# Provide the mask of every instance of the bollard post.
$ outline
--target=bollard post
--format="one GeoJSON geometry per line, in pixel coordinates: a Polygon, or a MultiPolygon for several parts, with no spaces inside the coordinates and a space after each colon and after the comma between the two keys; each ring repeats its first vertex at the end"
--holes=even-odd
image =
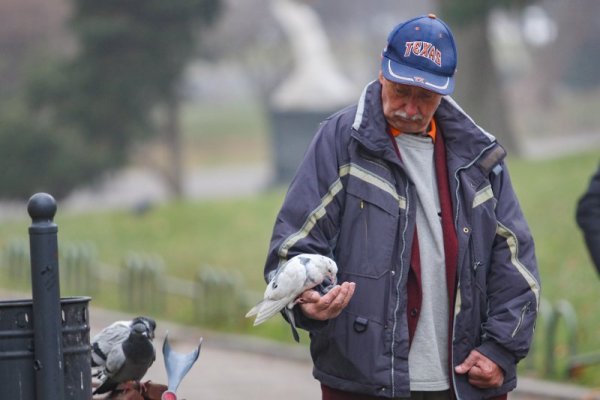
{"type": "Polygon", "coordinates": [[[27,208],[33,224],[29,228],[33,304],[34,336],[34,364],[36,388],[36,400],[65,400],[64,381],[64,373],[61,329],[62,325],[62,318],[60,297],[57,234],[58,229],[53,220],[57,208],[55,200],[51,195],[44,193],[38,193],[30,197],[27,208]]]}

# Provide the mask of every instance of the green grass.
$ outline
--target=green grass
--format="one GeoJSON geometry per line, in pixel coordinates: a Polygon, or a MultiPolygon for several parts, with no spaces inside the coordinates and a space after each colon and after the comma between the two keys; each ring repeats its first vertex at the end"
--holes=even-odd
{"type": "MultiPolygon", "coordinates": [[[[270,141],[267,111],[257,102],[241,102],[235,103],[230,103],[226,105],[215,103],[186,102],[182,104],[180,124],[184,145],[182,150],[183,162],[187,168],[207,167],[252,164],[269,162],[270,156],[270,141]]],[[[158,137],[142,144],[134,151],[130,160],[132,164],[151,168],[166,167],[171,161],[162,138],[158,137]]]]}
{"type": "MultiPolygon", "coordinates": [[[[55,220],[59,228],[59,244],[86,241],[93,242],[103,263],[117,266],[131,252],[147,253],[159,255],[168,263],[168,274],[182,278],[193,279],[199,267],[209,266],[238,271],[250,286],[257,288],[264,283],[258,271],[262,270],[275,214],[284,194],[284,190],[273,190],[258,196],[240,199],[227,199],[197,202],[185,201],[155,206],[151,211],[143,215],[137,215],[126,210],[72,215],[60,213],[60,204],[55,220]]],[[[6,222],[0,227],[0,244],[4,245],[19,232],[21,237],[26,239],[30,221],[25,218],[6,222]]]]}
{"type": "Polygon", "coordinates": [[[227,135],[238,139],[240,136],[253,137],[260,137],[265,135],[268,130],[264,107],[260,105],[260,102],[249,102],[244,102],[223,104],[221,103],[209,103],[187,102],[183,103],[181,122],[182,131],[185,132],[186,140],[195,139],[205,139],[211,137],[222,138],[227,135]]]}
{"type": "MultiPolygon", "coordinates": [[[[584,244],[582,235],[575,222],[575,208],[578,200],[585,190],[600,161],[597,151],[544,161],[534,161],[510,160],[511,175],[525,214],[532,230],[536,245],[536,253],[542,281],[542,296],[552,304],[562,299],[569,301],[577,312],[577,353],[587,353],[600,350],[600,336],[596,335],[600,327],[600,316],[598,312],[600,280],[590,259],[584,244]]],[[[568,356],[567,335],[563,324],[557,340],[556,357],[560,360],[558,372],[565,367],[564,359],[568,356]]],[[[579,381],[591,385],[600,385],[600,367],[595,366],[586,369],[579,381]]],[[[545,361],[538,353],[544,350],[546,333],[543,328],[543,323],[539,323],[536,335],[536,360],[539,366],[545,361]]]]}
{"type": "MultiPolygon", "coordinates": [[[[211,266],[239,273],[248,290],[259,293],[263,291],[262,269],[275,216],[285,192],[281,188],[248,198],[207,201],[183,201],[158,206],[145,215],[137,216],[125,211],[104,212],[75,215],[61,213],[60,206],[55,221],[59,227],[59,247],[71,242],[90,241],[94,243],[102,262],[118,266],[130,251],[135,251],[160,255],[165,261],[169,275],[192,280],[200,267],[211,266]]],[[[577,337],[578,353],[600,350],[600,314],[598,310],[600,281],[589,258],[580,233],[574,221],[575,207],[599,161],[597,152],[590,152],[550,160],[532,161],[513,159],[508,160],[514,185],[536,241],[537,254],[542,281],[542,296],[551,303],[564,299],[572,303],[577,311],[578,326],[577,337]]],[[[222,328],[280,340],[290,340],[289,328],[281,319],[276,318],[256,328],[248,325],[222,328]]],[[[27,228],[30,223],[24,211],[23,218],[3,222],[0,227],[0,248],[4,247],[14,236],[27,240],[27,228]]],[[[545,335],[543,323],[539,323],[536,335],[536,353],[534,357],[539,375],[545,361],[539,354],[544,349],[545,335]]],[[[575,382],[600,386],[600,368],[590,366],[575,382]]],[[[169,317],[191,323],[188,308],[174,307],[167,310],[169,317]]],[[[568,355],[564,329],[560,328],[556,356],[563,361],[568,355]]],[[[105,296],[97,296],[91,304],[117,306],[105,296]]],[[[564,367],[564,360],[558,367],[564,367]]]]}

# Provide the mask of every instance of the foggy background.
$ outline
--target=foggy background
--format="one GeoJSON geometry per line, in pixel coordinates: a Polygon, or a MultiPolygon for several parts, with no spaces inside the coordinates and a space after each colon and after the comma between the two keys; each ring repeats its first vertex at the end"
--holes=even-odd
{"type": "MultiPolygon", "coordinates": [[[[130,205],[173,198],[255,190],[288,180],[299,158],[320,119],[341,107],[356,102],[363,87],[377,76],[380,54],[389,31],[400,21],[432,11],[449,23],[455,35],[459,54],[456,90],[453,96],[476,121],[500,140],[512,156],[530,158],[548,156],[600,146],[600,137],[594,119],[600,101],[596,68],[600,53],[600,23],[597,19],[600,4],[593,0],[549,1],[446,2],[442,8],[436,1],[346,0],[311,1],[255,0],[195,1],[198,15],[185,21],[188,37],[173,34],[155,18],[145,30],[154,37],[129,42],[130,49],[119,50],[119,34],[134,27],[147,2],[128,2],[129,8],[110,2],[94,10],[93,2],[81,0],[3,0],[0,4],[0,156],[0,198],[5,205],[24,201],[35,191],[47,191],[75,209],[95,200],[103,205],[130,205]],[[159,85],[160,75],[149,68],[172,59],[169,79],[159,85]],[[281,123],[298,111],[304,124],[292,129],[281,129],[281,123]],[[153,49],[143,45],[166,41],[153,49]],[[285,17],[282,3],[292,8],[285,17]],[[303,39],[309,51],[298,49],[303,39]]],[[[185,17],[172,12],[172,20],[185,17]]]]}

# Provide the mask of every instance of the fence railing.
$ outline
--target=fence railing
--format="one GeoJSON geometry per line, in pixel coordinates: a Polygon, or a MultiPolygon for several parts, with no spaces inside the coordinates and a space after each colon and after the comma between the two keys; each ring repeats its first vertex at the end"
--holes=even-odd
{"type": "MultiPolygon", "coordinates": [[[[61,287],[68,292],[90,295],[102,295],[103,289],[112,295],[118,294],[119,308],[133,312],[144,312],[162,315],[168,311],[168,302],[176,303],[175,308],[183,301],[191,305],[191,317],[193,322],[210,326],[242,327],[250,323],[243,317],[247,311],[263,294],[247,290],[241,275],[208,266],[199,267],[193,281],[169,276],[164,261],[159,256],[131,252],[123,261],[120,268],[99,261],[95,247],[89,242],[61,244],[61,287]]],[[[540,362],[542,374],[546,377],[571,377],[579,373],[588,366],[600,363],[600,352],[578,353],[577,338],[579,333],[576,311],[567,300],[561,299],[551,302],[542,297],[535,337],[541,339],[538,343],[534,341],[530,354],[524,361],[525,368],[534,369],[536,359],[540,362]],[[558,343],[558,339],[564,339],[567,343],[558,343]],[[557,349],[561,349],[561,356],[557,357],[557,349]]],[[[3,270],[6,281],[11,284],[29,284],[29,251],[26,240],[13,239],[7,243],[3,252],[3,270]]]]}
{"type": "MultiPolygon", "coordinates": [[[[152,254],[130,253],[124,258],[120,268],[100,261],[96,249],[91,242],[61,244],[60,264],[61,268],[61,287],[65,293],[75,293],[101,297],[112,297],[119,308],[133,312],[163,315],[173,309],[181,308],[184,301],[191,309],[192,322],[209,326],[246,326],[249,322],[244,316],[248,309],[261,297],[261,293],[249,291],[240,275],[208,266],[199,267],[194,278],[189,280],[169,276],[163,258],[152,254]]],[[[16,288],[27,288],[30,283],[28,271],[29,253],[26,240],[13,239],[6,244],[3,250],[0,280],[16,288]]]]}

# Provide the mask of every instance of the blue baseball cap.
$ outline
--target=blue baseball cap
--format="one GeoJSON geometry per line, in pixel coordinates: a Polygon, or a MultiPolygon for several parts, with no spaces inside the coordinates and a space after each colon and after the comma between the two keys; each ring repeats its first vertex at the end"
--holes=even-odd
{"type": "Polygon", "coordinates": [[[384,78],[399,83],[421,87],[443,95],[452,94],[455,84],[454,76],[457,65],[457,53],[454,39],[451,31],[447,25],[433,14],[417,17],[397,25],[388,36],[387,44],[383,51],[381,68],[384,78]]]}

